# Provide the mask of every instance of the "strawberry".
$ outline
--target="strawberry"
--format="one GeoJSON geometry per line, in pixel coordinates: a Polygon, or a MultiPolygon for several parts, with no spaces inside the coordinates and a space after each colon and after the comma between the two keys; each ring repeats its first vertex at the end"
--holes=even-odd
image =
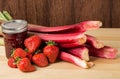
{"type": "Polygon", "coordinates": [[[27,52],[25,52],[22,48],[18,48],[16,49],[15,49],[12,55],[12,57],[16,58],[15,59],[19,57],[21,58],[25,58],[27,56],[27,52]]]}
{"type": "Polygon", "coordinates": [[[18,69],[24,72],[31,72],[36,70],[34,66],[33,66],[28,58],[24,58],[20,59],[17,65],[18,69]]]}
{"type": "Polygon", "coordinates": [[[54,63],[56,61],[59,51],[59,49],[56,45],[55,47],[55,42],[52,41],[48,41],[47,43],[47,47],[46,45],[43,49],[44,54],[48,57],[50,63],[54,63]]]}
{"type": "Polygon", "coordinates": [[[12,68],[17,68],[17,66],[14,58],[12,57],[13,58],[9,58],[7,64],[8,62],[8,66],[12,68]]]}
{"type": "Polygon", "coordinates": [[[27,48],[29,53],[31,53],[35,52],[35,50],[39,47],[41,43],[41,39],[36,35],[29,37],[26,39],[25,39],[24,43],[26,48],[27,48]]]}
{"type": "Polygon", "coordinates": [[[48,65],[48,61],[46,56],[42,53],[37,53],[39,54],[34,54],[32,58],[33,63],[40,67],[44,67],[48,65]]]}

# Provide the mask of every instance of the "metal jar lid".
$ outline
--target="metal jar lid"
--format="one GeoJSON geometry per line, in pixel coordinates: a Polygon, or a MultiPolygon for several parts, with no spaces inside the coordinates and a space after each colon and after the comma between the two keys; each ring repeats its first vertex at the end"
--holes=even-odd
{"type": "Polygon", "coordinates": [[[10,20],[12,21],[8,21],[1,24],[2,28],[2,32],[4,33],[8,33],[12,34],[19,33],[23,32],[27,30],[27,21],[23,20],[10,20]]]}

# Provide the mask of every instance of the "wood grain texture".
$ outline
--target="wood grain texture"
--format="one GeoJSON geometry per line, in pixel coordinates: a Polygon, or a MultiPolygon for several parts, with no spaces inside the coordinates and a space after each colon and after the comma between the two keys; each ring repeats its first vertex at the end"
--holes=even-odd
{"type": "Polygon", "coordinates": [[[88,20],[101,20],[103,23],[105,28],[106,27],[111,27],[110,18],[111,20],[110,14],[110,10],[109,5],[110,7],[109,1],[111,0],[86,0],[88,1],[84,0],[74,0],[75,8],[74,6],[75,10],[74,9],[75,13],[76,23],[81,21],[88,20]]]}
{"type": "Polygon", "coordinates": [[[22,19],[26,20],[30,23],[38,24],[48,26],[66,25],[71,24],[78,23],[82,21],[89,20],[101,20],[103,23],[103,27],[107,27],[112,28],[116,27],[119,28],[120,26],[120,0],[0,0],[0,11],[5,10],[6,10],[16,19],[22,19]]]}
{"type": "Polygon", "coordinates": [[[72,15],[73,11],[72,13],[72,8],[71,8],[73,3],[72,0],[50,0],[49,5],[49,10],[50,8],[49,13],[49,18],[50,24],[51,26],[56,25],[54,26],[59,25],[72,24],[74,23],[73,17],[74,18],[72,15]]]}
{"type": "Polygon", "coordinates": [[[114,27],[115,26],[120,28],[120,0],[112,0],[112,6],[111,4],[112,8],[112,12],[111,10],[112,14],[112,27],[114,27]]]}

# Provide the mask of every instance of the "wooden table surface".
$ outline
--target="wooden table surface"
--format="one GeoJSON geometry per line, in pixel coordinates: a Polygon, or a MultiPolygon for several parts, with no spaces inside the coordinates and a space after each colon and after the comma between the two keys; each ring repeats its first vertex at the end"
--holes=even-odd
{"type": "Polygon", "coordinates": [[[89,31],[87,33],[95,36],[100,40],[106,45],[108,45],[117,48],[119,51],[118,55],[116,59],[109,59],[97,58],[93,58],[92,60],[95,64],[95,66],[89,69],[83,69],[72,64],[65,62],[59,62],[49,65],[48,67],[40,68],[37,67],[37,71],[29,73],[24,73],[17,69],[13,69],[9,67],[8,68],[7,62],[7,58],[6,60],[4,46],[0,46],[0,79],[120,79],[120,29],[110,29],[106,28],[106,29],[103,28],[101,29],[89,31]]]}

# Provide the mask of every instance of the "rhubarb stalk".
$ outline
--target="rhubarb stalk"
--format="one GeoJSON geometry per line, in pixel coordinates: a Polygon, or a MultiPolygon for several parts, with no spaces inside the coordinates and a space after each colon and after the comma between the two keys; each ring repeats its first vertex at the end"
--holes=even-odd
{"type": "Polygon", "coordinates": [[[80,46],[86,43],[86,36],[82,36],[84,37],[79,38],[79,40],[75,42],[69,43],[59,43],[59,46],[62,48],[72,48],[80,46]]]}
{"type": "Polygon", "coordinates": [[[104,46],[105,45],[96,38],[96,37],[89,35],[86,34],[87,38],[87,40],[86,44],[90,45],[97,49],[103,48],[104,46]]]}
{"type": "Polygon", "coordinates": [[[118,51],[118,50],[112,47],[108,46],[104,46],[104,47],[100,49],[96,49],[90,46],[87,46],[89,50],[89,54],[92,56],[103,58],[106,58],[111,59],[116,58],[118,51]]]}
{"type": "Polygon", "coordinates": [[[57,43],[73,43],[77,41],[79,41],[84,38],[85,38],[87,37],[83,34],[85,33],[78,33],[80,32],[76,33],[62,34],[48,34],[42,33],[38,33],[32,32],[34,33],[30,32],[33,34],[38,35],[42,40],[46,41],[51,40],[56,42],[57,43]]]}
{"type": "Polygon", "coordinates": [[[84,46],[78,46],[80,47],[71,48],[73,49],[68,49],[68,53],[69,52],[74,55],[78,57],[83,60],[89,61],[89,52],[88,54],[89,50],[84,46]]]}
{"type": "MultiPolygon", "coordinates": [[[[37,32],[55,32],[64,31],[69,29],[73,29],[77,27],[78,27],[79,24],[70,25],[62,26],[55,26],[51,27],[43,26],[32,24],[28,24],[28,31],[37,32]]],[[[82,31],[84,31],[86,30],[81,28],[82,31]]]]}
{"type": "Polygon", "coordinates": [[[90,68],[95,64],[92,62],[88,62],[84,60],[82,60],[79,58],[73,55],[62,51],[63,52],[60,52],[59,58],[64,61],[66,61],[74,64],[80,67],[85,68],[90,68]]]}
{"type": "Polygon", "coordinates": [[[81,21],[81,26],[82,26],[87,30],[92,30],[100,28],[102,26],[102,22],[100,21],[83,21],[82,23],[81,21]]]}
{"type": "Polygon", "coordinates": [[[28,24],[28,31],[35,32],[45,32],[49,33],[52,32],[56,33],[57,32],[64,31],[65,33],[65,31],[70,29],[73,30],[75,28],[79,29],[79,31],[84,32],[87,30],[96,29],[102,26],[102,22],[100,21],[86,21],[76,24],[71,25],[59,26],[48,27],[37,25],[32,24],[28,24]]]}

